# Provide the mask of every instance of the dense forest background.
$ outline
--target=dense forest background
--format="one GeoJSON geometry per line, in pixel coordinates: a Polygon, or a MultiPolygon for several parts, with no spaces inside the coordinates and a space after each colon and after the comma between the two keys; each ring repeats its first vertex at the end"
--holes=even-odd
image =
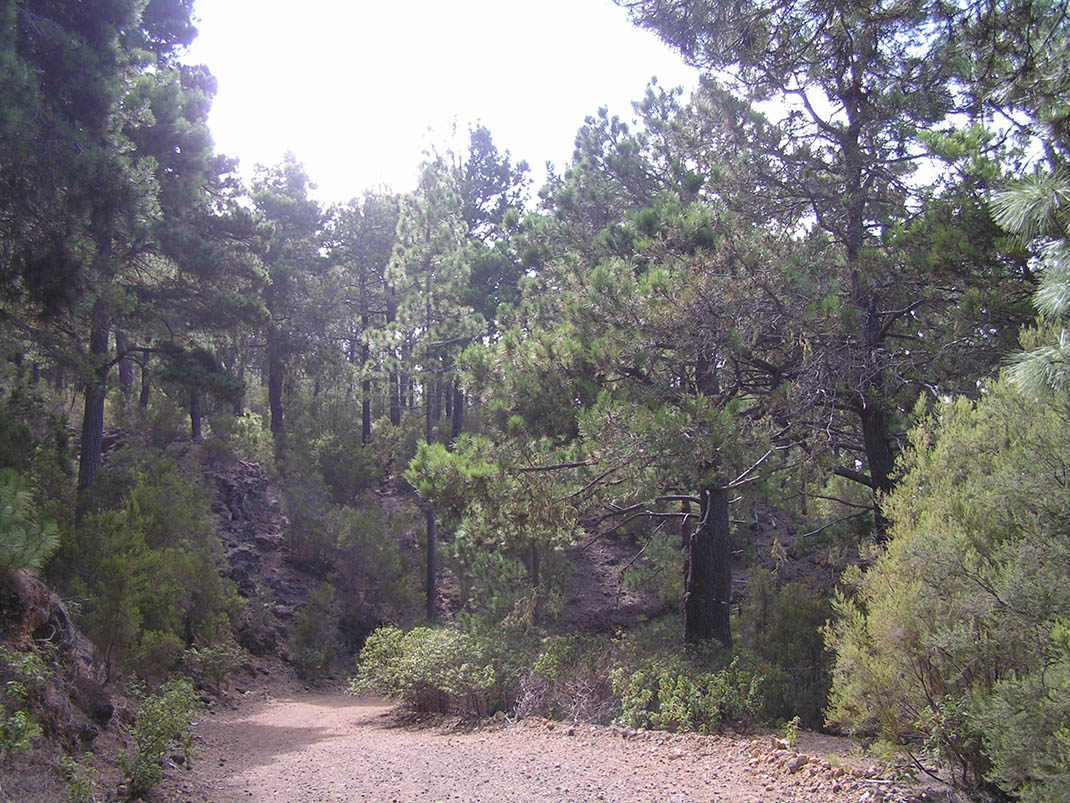
{"type": "Polygon", "coordinates": [[[1067,8],[1061,2],[879,3],[620,0],[621,12],[659,35],[706,75],[692,97],[651,83],[629,123],[596,109],[577,133],[573,161],[531,196],[527,165],[499,149],[484,126],[472,126],[467,150],[429,153],[413,192],[373,191],[323,209],[297,156],[260,168],[247,186],[214,146],[206,123],[215,86],[209,69],[181,61],[195,34],[191,0],[0,3],[0,343],[4,389],[0,419],[0,565],[39,574],[70,602],[111,675],[158,682],[175,670],[226,662],[256,610],[228,574],[208,518],[212,497],[174,448],[192,442],[203,464],[259,463],[283,496],[288,559],[320,580],[293,625],[293,661],[310,676],[364,647],[354,686],[392,693],[421,708],[531,711],[679,730],[784,721],[856,731],[969,788],[1054,800],[1070,776],[1070,405],[1065,318],[1070,301],[1067,8]],[[622,631],[560,627],[570,553],[601,538],[635,547],[621,581],[654,593],[660,605],[622,631]],[[792,537],[760,551],[751,536],[772,510],[792,537]],[[797,571],[803,558],[828,572],[797,571]]]}

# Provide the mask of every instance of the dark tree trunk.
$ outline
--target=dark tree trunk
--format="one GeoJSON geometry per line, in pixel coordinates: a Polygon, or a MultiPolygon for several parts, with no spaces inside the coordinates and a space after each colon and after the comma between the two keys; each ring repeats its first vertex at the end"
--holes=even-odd
{"type": "MultiPolygon", "coordinates": [[[[362,397],[361,407],[362,435],[362,444],[368,444],[371,440],[371,429],[372,425],[371,406],[371,398],[372,384],[370,378],[365,378],[362,383],[361,389],[362,397]]],[[[365,342],[361,348],[361,361],[362,369],[367,370],[368,363],[370,359],[370,346],[365,342]]]]}
{"type": "Polygon", "coordinates": [[[127,354],[129,346],[129,339],[124,332],[116,329],[115,338],[116,355],[119,359],[118,364],[120,390],[127,403],[132,398],[134,381],[133,368],[133,362],[127,354]]]}
{"type": "Polygon", "coordinates": [[[195,388],[190,391],[190,408],[191,430],[191,437],[193,441],[198,442],[203,441],[202,428],[202,422],[199,392],[195,388]]]}
{"type": "MultiPolygon", "coordinates": [[[[232,412],[235,417],[240,417],[244,415],[244,390],[236,396],[233,403],[232,412]]],[[[246,370],[245,361],[240,350],[239,350],[236,357],[236,366],[238,378],[244,381],[246,370]]]]}
{"type": "Polygon", "coordinates": [[[283,402],[284,368],[281,358],[274,347],[269,347],[268,374],[268,385],[270,420],[270,430],[277,440],[283,431],[283,402]]]}
{"type": "Polygon", "coordinates": [[[139,407],[145,410],[149,404],[151,396],[151,389],[150,372],[148,366],[148,361],[146,356],[141,364],[140,377],[139,407]]]}
{"type": "Polygon", "coordinates": [[[731,574],[729,540],[729,515],[728,492],[725,488],[710,486],[702,489],[701,520],[689,539],[689,566],[685,596],[685,642],[693,644],[717,639],[726,647],[732,646],[730,622],[731,574]]]}
{"type": "MultiPolygon", "coordinates": [[[[425,515],[427,528],[426,583],[427,592],[426,607],[427,618],[430,622],[435,620],[437,613],[436,609],[437,587],[437,563],[436,559],[437,543],[435,512],[432,503],[426,502],[425,515]]],[[[425,439],[428,444],[433,443],[433,405],[432,394],[425,391],[425,439]]]]}
{"type": "Polygon", "coordinates": [[[530,578],[534,596],[533,617],[533,624],[538,624],[541,620],[542,616],[543,602],[541,589],[540,564],[540,554],[537,545],[533,539],[529,546],[530,578]]]}
{"type": "Polygon", "coordinates": [[[434,383],[434,409],[433,416],[436,421],[441,420],[443,408],[443,383],[441,380],[434,383]]]}
{"type": "Polygon", "coordinates": [[[459,385],[455,383],[453,387],[452,397],[451,436],[451,442],[457,438],[463,432],[464,418],[464,395],[459,385]]]}
{"type": "Polygon", "coordinates": [[[389,377],[389,416],[391,424],[396,427],[401,425],[401,401],[399,381],[399,377],[397,371],[391,371],[389,377]]]}
{"type": "Polygon", "coordinates": [[[41,375],[40,364],[36,361],[32,362],[31,375],[31,380],[32,384],[36,386],[40,381],[41,375]]]}
{"type": "Polygon", "coordinates": [[[371,404],[371,381],[366,379],[362,384],[361,422],[362,444],[368,444],[371,440],[372,425],[371,404]]]}
{"type": "Polygon", "coordinates": [[[53,366],[52,381],[53,387],[56,392],[61,392],[64,388],[64,372],[62,366],[58,362],[53,366]]]}
{"type": "Polygon", "coordinates": [[[78,489],[80,496],[91,487],[102,461],[103,422],[108,368],[108,352],[109,330],[106,314],[100,307],[94,311],[90,337],[90,358],[94,365],[91,376],[85,386],[85,399],[80,450],[78,489]]]}
{"type": "Polygon", "coordinates": [[[865,451],[876,504],[874,520],[877,539],[883,541],[887,536],[889,521],[884,517],[881,507],[884,495],[891,491],[895,457],[890,444],[887,418],[883,410],[878,404],[872,402],[863,407],[860,413],[865,451]]]}

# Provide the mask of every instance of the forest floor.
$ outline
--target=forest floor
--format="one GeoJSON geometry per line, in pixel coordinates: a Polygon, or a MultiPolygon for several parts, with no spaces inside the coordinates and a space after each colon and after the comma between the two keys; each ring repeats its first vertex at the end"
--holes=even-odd
{"type": "Polygon", "coordinates": [[[225,803],[271,801],[291,803],[326,803],[336,801],[618,801],[622,803],[686,801],[750,802],[825,801],[832,803],[896,802],[949,799],[933,790],[927,792],[882,778],[873,765],[850,754],[855,746],[850,740],[803,733],[792,751],[769,736],[707,736],[625,731],[618,728],[527,719],[515,722],[505,717],[475,722],[452,718],[415,719],[379,699],[350,697],[339,691],[290,687],[246,692],[233,706],[203,715],[196,728],[196,756],[192,768],[172,767],[151,800],[155,803],[225,803]]]}

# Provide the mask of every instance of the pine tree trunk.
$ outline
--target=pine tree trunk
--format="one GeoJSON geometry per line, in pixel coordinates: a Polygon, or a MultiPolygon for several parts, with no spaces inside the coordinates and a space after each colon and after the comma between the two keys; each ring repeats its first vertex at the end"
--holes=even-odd
{"type": "Polygon", "coordinates": [[[190,391],[190,408],[191,430],[191,437],[194,442],[203,442],[202,426],[199,391],[195,388],[190,391]]]}
{"type": "Polygon", "coordinates": [[[147,408],[149,404],[151,395],[151,384],[147,358],[141,364],[140,378],[139,407],[143,409],[147,408]]]}
{"type": "MultiPolygon", "coordinates": [[[[437,567],[436,562],[437,540],[435,513],[432,503],[426,502],[425,515],[427,528],[426,583],[427,592],[426,607],[427,618],[430,622],[435,620],[437,613],[436,609],[437,587],[437,567]]],[[[433,403],[432,394],[425,390],[425,437],[426,443],[431,444],[434,438],[433,427],[433,403]]]]}
{"type": "Polygon", "coordinates": [[[732,646],[730,622],[731,574],[729,540],[729,510],[727,489],[714,486],[702,488],[701,520],[689,539],[689,566],[684,603],[685,613],[685,642],[693,644],[717,639],[726,647],[732,646]]]}
{"type": "Polygon", "coordinates": [[[128,403],[132,397],[134,381],[132,360],[126,354],[129,347],[129,339],[125,333],[120,330],[115,331],[115,346],[118,359],[119,381],[120,392],[128,403]]]}
{"type": "Polygon", "coordinates": [[[269,344],[268,377],[269,409],[270,415],[270,430],[277,440],[283,431],[283,401],[284,367],[276,346],[269,344]]]}
{"type": "MultiPolygon", "coordinates": [[[[235,417],[240,417],[244,415],[244,391],[236,396],[233,403],[232,412],[235,417]]],[[[244,382],[246,371],[245,361],[239,349],[236,359],[237,365],[237,376],[244,382]]]]}
{"type": "Polygon", "coordinates": [[[464,424],[464,409],[465,405],[463,392],[458,384],[454,383],[452,394],[451,442],[457,438],[462,433],[464,424]]]}
{"type": "Polygon", "coordinates": [[[103,422],[108,368],[108,354],[109,328],[106,314],[100,304],[94,309],[90,337],[90,359],[95,365],[90,378],[85,385],[85,398],[80,449],[78,488],[80,498],[90,488],[102,463],[103,422]]]}
{"type": "Polygon", "coordinates": [[[875,496],[874,522],[877,540],[886,540],[889,523],[882,511],[881,506],[882,497],[891,491],[895,458],[890,445],[887,418],[880,406],[875,403],[869,403],[860,412],[863,438],[870,478],[875,496]]]}
{"type": "MultiPolygon", "coordinates": [[[[362,436],[362,444],[368,444],[371,440],[372,419],[371,412],[371,400],[372,384],[370,378],[364,378],[361,388],[362,398],[361,406],[362,436]]],[[[370,346],[365,342],[361,348],[361,360],[362,370],[367,370],[370,354],[370,346]]]]}
{"type": "Polygon", "coordinates": [[[401,403],[399,377],[397,371],[391,371],[389,377],[389,416],[391,424],[396,427],[401,425],[401,403]]]}

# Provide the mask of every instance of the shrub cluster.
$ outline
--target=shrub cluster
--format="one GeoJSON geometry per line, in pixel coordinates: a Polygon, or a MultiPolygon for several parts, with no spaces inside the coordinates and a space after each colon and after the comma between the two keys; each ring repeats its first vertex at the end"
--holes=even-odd
{"type": "Polygon", "coordinates": [[[140,798],[162,778],[162,763],[170,749],[176,747],[181,750],[187,764],[192,758],[192,734],[190,730],[196,699],[193,685],[188,679],[176,676],[161,685],[153,695],[143,696],[137,710],[135,725],[130,735],[135,747],[119,757],[119,765],[127,780],[128,794],[131,799],[140,798]]]}
{"type": "Polygon", "coordinates": [[[993,384],[979,402],[960,400],[944,405],[913,432],[903,477],[886,505],[894,525],[890,544],[867,571],[850,575],[853,591],[836,599],[837,618],[827,633],[836,655],[830,721],[915,748],[927,746],[939,752],[966,785],[994,784],[1004,791],[1033,801],[1061,799],[1070,781],[1067,732],[1070,721],[1070,636],[1065,619],[1070,608],[1070,498],[1065,491],[1070,469],[1070,399],[1062,395],[1039,404],[1003,382],[993,384]]]}

